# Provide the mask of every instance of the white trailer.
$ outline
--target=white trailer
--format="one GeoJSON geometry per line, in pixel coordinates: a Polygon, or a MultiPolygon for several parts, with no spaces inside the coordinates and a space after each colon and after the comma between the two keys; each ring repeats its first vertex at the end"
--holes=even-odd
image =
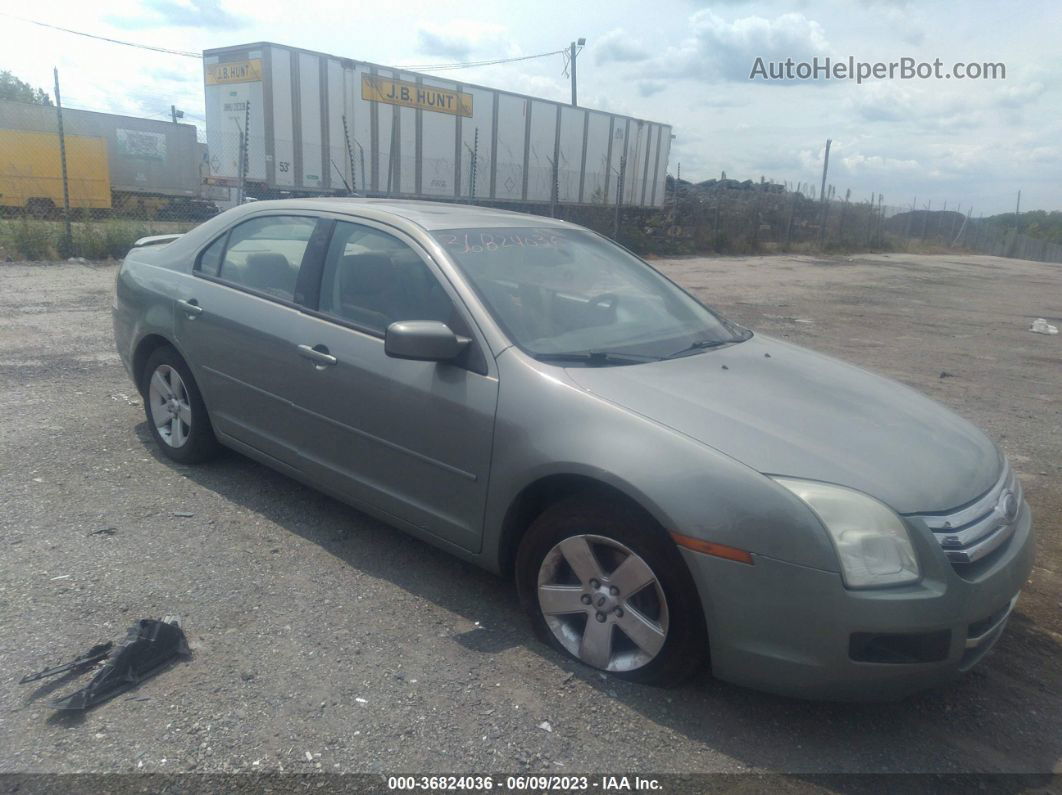
{"type": "Polygon", "coordinates": [[[623,205],[662,207],[671,135],[671,126],[291,47],[265,42],[203,51],[210,183],[244,187],[249,196],[358,192],[363,195],[528,203],[615,204],[620,185],[623,205]]]}

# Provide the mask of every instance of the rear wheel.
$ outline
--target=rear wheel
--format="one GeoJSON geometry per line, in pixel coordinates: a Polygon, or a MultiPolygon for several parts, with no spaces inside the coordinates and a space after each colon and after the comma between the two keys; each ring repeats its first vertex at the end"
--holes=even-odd
{"type": "Polygon", "coordinates": [[[539,636],[554,648],[588,665],[626,679],[656,684],[675,684],[696,671],[705,661],[707,641],[702,612],[694,583],[673,542],[641,511],[604,501],[572,499],[548,509],[528,528],[517,557],[517,578],[521,599],[539,636]]]}
{"type": "Polygon", "coordinates": [[[143,371],[143,388],[145,411],[151,433],[163,453],[173,460],[187,464],[199,463],[214,457],[219,450],[204,403],[188,366],[172,347],[164,346],[155,350],[148,358],[143,371]]]}

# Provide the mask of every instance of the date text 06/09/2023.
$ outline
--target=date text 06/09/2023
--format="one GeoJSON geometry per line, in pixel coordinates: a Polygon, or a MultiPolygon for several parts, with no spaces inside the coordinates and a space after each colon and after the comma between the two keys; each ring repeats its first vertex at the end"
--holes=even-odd
{"type": "Polygon", "coordinates": [[[387,779],[388,789],[395,791],[491,791],[496,789],[501,791],[562,792],[577,792],[592,791],[604,793],[623,792],[653,792],[662,790],[661,782],[657,779],[623,775],[616,776],[544,775],[474,776],[392,776],[387,779]]]}

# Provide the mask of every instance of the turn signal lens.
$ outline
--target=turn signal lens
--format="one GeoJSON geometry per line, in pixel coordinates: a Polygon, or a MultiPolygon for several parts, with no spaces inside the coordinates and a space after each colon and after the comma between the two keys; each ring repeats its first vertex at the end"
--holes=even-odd
{"type": "Polygon", "coordinates": [[[752,565],[754,560],[749,552],[738,548],[706,541],[672,532],[671,537],[679,546],[687,548],[697,552],[709,555],[752,565]]]}

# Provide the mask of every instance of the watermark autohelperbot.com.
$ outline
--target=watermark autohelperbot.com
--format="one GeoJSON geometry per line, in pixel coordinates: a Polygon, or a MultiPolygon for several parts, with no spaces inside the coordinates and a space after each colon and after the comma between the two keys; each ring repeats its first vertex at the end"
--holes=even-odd
{"type": "Polygon", "coordinates": [[[903,57],[893,61],[861,61],[852,56],[840,59],[814,56],[811,60],[798,61],[790,58],[773,62],[758,56],[753,63],[749,76],[749,80],[782,81],[852,80],[858,83],[875,79],[911,79],[1006,80],[1006,65],[1001,62],[955,62],[947,66],[939,57],[929,62],[911,57],[903,57]]]}

